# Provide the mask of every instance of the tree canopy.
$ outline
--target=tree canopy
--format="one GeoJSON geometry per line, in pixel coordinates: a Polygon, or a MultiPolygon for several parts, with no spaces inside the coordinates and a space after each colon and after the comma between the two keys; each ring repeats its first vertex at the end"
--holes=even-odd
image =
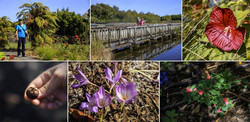
{"type": "MultiPolygon", "coordinates": [[[[147,20],[148,23],[159,23],[165,21],[167,20],[165,19],[161,19],[163,18],[158,15],[150,12],[145,13],[143,12],[138,12],[134,10],[129,10],[125,11],[123,10],[119,10],[119,7],[115,6],[112,7],[106,4],[100,3],[101,4],[92,5],[91,8],[91,22],[94,23],[101,23],[118,22],[135,22],[137,21],[137,17],[143,18],[143,19],[147,20]]],[[[173,20],[181,20],[181,15],[171,15],[172,18],[169,19],[173,20]]]]}

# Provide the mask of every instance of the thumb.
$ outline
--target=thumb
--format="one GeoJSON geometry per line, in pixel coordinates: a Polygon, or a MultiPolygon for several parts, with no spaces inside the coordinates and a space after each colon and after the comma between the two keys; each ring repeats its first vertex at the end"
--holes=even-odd
{"type": "Polygon", "coordinates": [[[40,92],[38,97],[39,98],[37,99],[46,97],[54,92],[54,90],[56,90],[59,86],[60,88],[60,84],[61,80],[59,76],[58,78],[58,75],[54,74],[50,80],[39,89],[39,93],[40,92]]]}

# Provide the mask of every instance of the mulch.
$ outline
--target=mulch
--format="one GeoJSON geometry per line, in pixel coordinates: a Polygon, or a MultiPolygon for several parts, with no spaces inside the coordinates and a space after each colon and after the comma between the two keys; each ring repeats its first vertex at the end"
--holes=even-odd
{"type": "MultiPolygon", "coordinates": [[[[159,73],[159,62],[119,62],[118,69],[123,71],[122,77],[123,77],[136,84],[136,89],[138,93],[133,102],[129,104],[125,104],[123,110],[120,110],[121,104],[117,98],[113,99],[111,103],[107,114],[104,118],[103,122],[122,121],[159,121],[159,82],[154,81],[157,77],[159,73]]],[[[99,120],[101,113],[100,107],[98,113],[92,113],[88,110],[80,111],[79,108],[81,102],[87,102],[85,95],[85,93],[89,93],[91,95],[98,91],[98,87],[91,85],[84,85],[77,89],[72,89],[71,85],[79,82],[71,76],[74,74],[79,74],[76,68],[77,64],[82,71],[91,82],[99,86],[103,85],[105,89],[110,89],[107,83],[107,79],[105,79],[105,74],[104,70],[106,67],[113,68],[113,63],[109,62],[71,62],[68,67],[69,69],[68,75],[69,77],[69,85],[68,83],[69,89],[68,103],[69,113],[69,121],[101,121],[99,120]]]]}

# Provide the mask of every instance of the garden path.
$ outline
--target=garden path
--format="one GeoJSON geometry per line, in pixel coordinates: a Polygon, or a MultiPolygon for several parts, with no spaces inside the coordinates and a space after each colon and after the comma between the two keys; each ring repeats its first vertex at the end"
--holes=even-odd
{"type": "Polygon", "coordinates": [[[17,57],[17,51],[4,51],[4,53],[8,58],[10,55],[14,55],[16,57],[14,59],[15,61],[18,60],[16,61],[21,60],[40,60],[36,58],[31,56],[26,55],[26,57],[22,57],[21,55],[21,57],[17,57]]]}

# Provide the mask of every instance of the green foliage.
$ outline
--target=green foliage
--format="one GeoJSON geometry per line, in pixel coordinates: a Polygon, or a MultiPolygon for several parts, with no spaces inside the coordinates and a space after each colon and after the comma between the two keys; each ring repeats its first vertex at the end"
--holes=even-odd
{"type": "Polygon", "coordinates": [[[5,54],[3,53],[5,52],[0,52],[0,60],[5,59],[6,61],[7,58],[5,54]]]}
{"type": "Polygon", "coordinates": [[[14,27],[12,25],[12,23],[10,22],[8,17],[4,16],[2,17],[0,17],[0,47],[5,47],[8,43],[8,37],[12,35],[12,33],[13,35],[15,30],[14,27]]]}
{"type": "Polygon", "coordinates": [[[91,8],[91,22],[94,23],[101,23],[120,22],[135,22],[137,21],[137,17],[144,18],[147,22],[148,23],[157,23],[168,20],[172,20],[176,21],[176,20],[180,21],[181,19],[181,15],[171,15],[170,18],[166,16],[162,17],[161,17],[158,15],[148,12],[146,13],[142,12],[138,12],[134,10],[133,11],[131,10],[126,11],[120,10],[119,9],[116,5],[112,7],[106,4],[100,3],[101,4],[92,5],[91,8]]]}
{"type": "Polygon", "coordinates": [[[246,89],[248,83],[246,79],[243,79],[239,77],[232,74],[231,72],[226,71],[218,74],[211,74],[211,78],[209,79],[203,76],[198,85],[195,84],[186,88],[186,90],[191,89],[193,90],[190,92],[187,91],[183,94],[185,94],[184,100],[187,100],[189,104],[193,101],[199,101],[200,103],[204,103],[208,106],[214,106],[213,113],[217,113],[218,108],[219,109],[223,112],[220,113],[221,116],[223,116],[223,113],[233,106],[233,105],[232,101],[228,98],[222,98],[224,97],[220,95],[228,90],[233,88],[235,89],[239,89],[245,87],[246,89]],[[226,104],[225,99],[229,100],[228,101],[228,104],[226,104]],[[202,91],[202,94],[198,94],[199,92],[201,93],[202,91]]]}
{"type": "Polygon", "coordinates": [[[110,50],[104,46],[102,42],[98,40],[92,40],[91,43],[91,60],[110,60],[111,58],[111,54],[112,54],[111,50],[110,50]]]}
{"type": "Polygon", "coordinates": [[[181,22],[181,14],[177,14],[179,15],[169,15],[163,16],[161,17],[161,21],[174,22],[172,21],[181,22]]]}
{"type": "Polygon", "coordinates": [[[218,1],[214,4],[213,1],[207,0],[197,1],[191,0],[183,0],[183,59],[186,60],[246,60],[250,59],[250,47],[249,34],[249,24],[242,24],[243,21],[249,21],[248,14],[249,13],[248,4],[243,0],[237,1],[239,0],[234,0],[218,1]],[[223,8],[228,8],[228,7],[233,11],[237,21],[237,27],[240,26],[245,28],[246,30],[246,36],[241,47],[237,50],[229,51],[224,51],[215,46],[210,43],[206,36],[205,32],[205,28],[208,23],[210,21],[209,17],[212,10],[212,7],[216,5],[223,8]],[[193,7],[195,6],[201,6],[199,7],[193,7]]]}
{"type": "Polygon", "coordinates": [[[89,41],[89,18],[87,14],[81,15],[74,12],[69,12],[69,9],[62,9],[61,11],[57,10],[57,14],[56,12],[58,18],[57,23],[59,26],[56,32],[57,35],[66,35],[70,37],[72,37],[76,35],[78,35],[82,42],[83,41],[89,41]]]}
{"type": "Polygon", "coordinates": [[[39,55],[41,60],[88,60],[89,54],[89,46],[85,45],[78,45],[72,44],[74,45],[66,44],[59,43],[57,44],[53,44],[51,45],[47,44],[43,44],[43,46],[37,47],[35,50],[36,54],[39,55]]]}
{"type": "Polygon", "coordinates": [[[58,19],[55,13],[54,13],[50,11],[48,6],[44,6],[43,4],[39,2],[34,2],[36,3],[26,3],[19,7],[21,10],[22,11],[17,13],[18,18],[22,18],[27,21],[24,23],[27,25],[30,37],[30,38],[32,41],[32,46],[36,47],[37,46],[43,43],[48,43],[52,44],[52,38],[51,38],[54,33],[57,26],[58,26],[56,22],[58,19]],[[39,39],[35,39],[38,35],[39,39]]]}
{"type": "Polygon", "coordinates": [[[179,115],[174,111],[176,110],[169,111],[169,110],[165,112],[165,115],[167,116],[163,117],[162,121],[163,119],[163,122],[177,122],[177,120],[175,118],[179,115]]]}

